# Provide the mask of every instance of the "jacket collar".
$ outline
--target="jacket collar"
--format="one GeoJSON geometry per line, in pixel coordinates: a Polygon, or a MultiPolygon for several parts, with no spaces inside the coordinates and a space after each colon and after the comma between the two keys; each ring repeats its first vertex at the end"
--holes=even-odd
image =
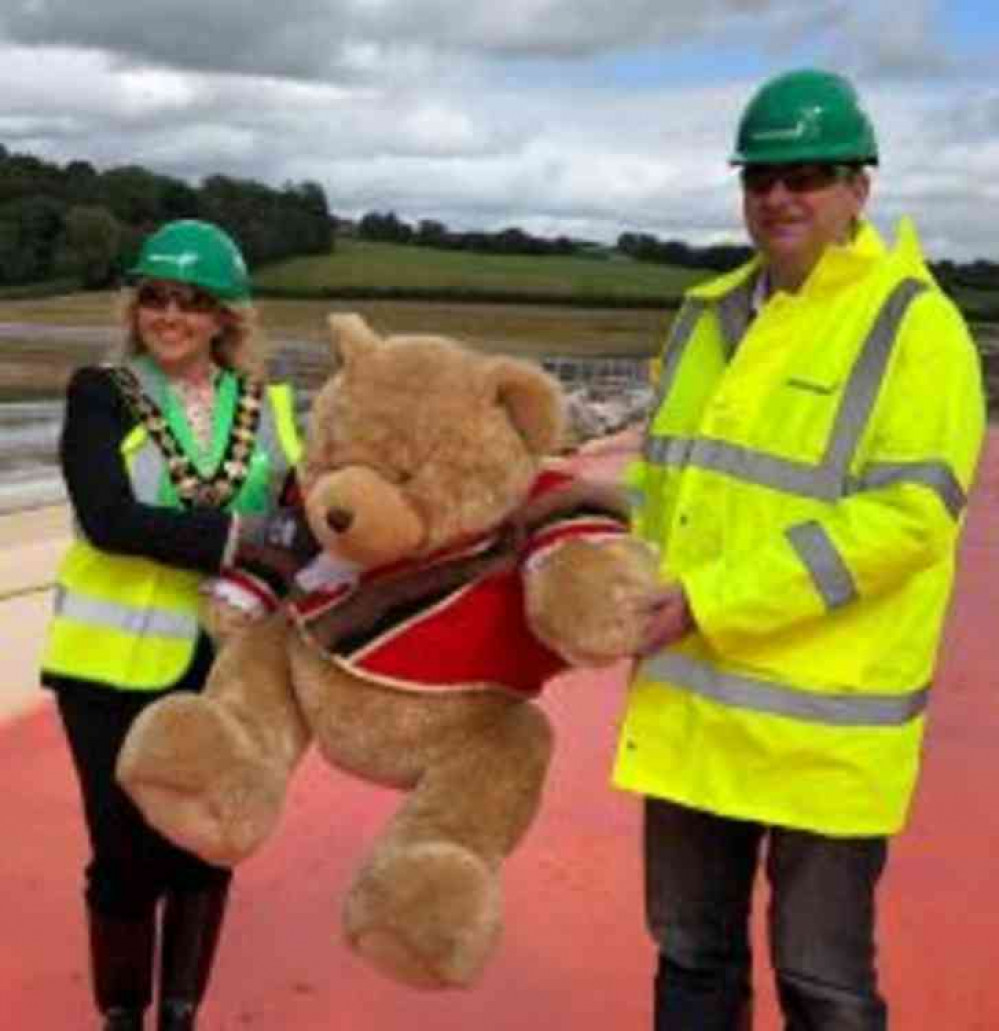
{"type": "MultiPolygon", "coordinates": [[[[926,266],[915,229],[910,219],[904,217],[898,224],[895,244],[889,252],[878,232],[868,220],[862,220],[852,240],[845,244],[828,247],[796,296],[811,299],[827,296],[864,277],[887,258],[904,275],[931,281],[932,277],[926,266]]],[[[758,255],[733,271],[691,288],[687,293],[688,297],[709,302],[716,301],[760,274],[762,262],[758,255]]]]}

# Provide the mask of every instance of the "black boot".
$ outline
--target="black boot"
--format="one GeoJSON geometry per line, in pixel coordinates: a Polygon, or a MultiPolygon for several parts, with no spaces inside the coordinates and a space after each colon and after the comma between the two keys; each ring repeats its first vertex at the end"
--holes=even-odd
{"type": "Polygon", "coordinates": [[[193,1031],[199,1005],[204,995],[215,954],[226,905],[228,888],[227,884],[190,892],[169,892],[164,905],[160,974],[160,1002],[159,1031],[193,1031]]]}
{"type": "Polygon", "coordinates": [[[91,909],[88,913],[93,988],[98,1008],[104,1019],[104,1031],[142,1031],[144,1012],[151,1000],[153,955],[155,938],[155,918],[152,912],[147,918],[127,919],[106,916],[91,909]]]}

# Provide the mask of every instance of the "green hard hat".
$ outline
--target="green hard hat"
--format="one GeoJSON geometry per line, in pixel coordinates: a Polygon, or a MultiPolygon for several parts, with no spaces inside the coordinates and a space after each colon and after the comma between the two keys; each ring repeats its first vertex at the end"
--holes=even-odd
{"type": "Polygon", "coordinates": [[[224,301],[247,300],[250,295],[249,275],[243,256],[233,239],[223,230],[209,222],[191,219],[168,222],[144,241],[136,264],[129,272],[130,279],[155,278],[189,283],[224,301]]]}
{"type": "Polygon", "coordinates": [[[815,69],[804,69],[783,74],[768,81],[755,93],[744,111],[738,127],[736,145],[730,163],[735,165],[784,164],[801,162],[878,164],[878,151],[873,126],[850,82],[840,75],[815,69]]]}

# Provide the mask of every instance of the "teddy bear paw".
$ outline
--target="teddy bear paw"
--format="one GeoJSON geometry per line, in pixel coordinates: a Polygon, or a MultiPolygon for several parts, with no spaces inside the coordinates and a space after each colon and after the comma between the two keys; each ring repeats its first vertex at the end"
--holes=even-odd
{"type": "Polygon", "coordinates": [[[372,858],[356,877],[344,906],[344,927],[351,948],[381,972],[398,981],[416,988],[468,987],[475,982],[497,944],[501,929],[501,902],[498,876],[478,855],[450,842],[424,842],[403,847],[391,846],[372,858]]]}
{"type": "Polygon", "coordinates": [[[253,755],[234,720],[208,700],[193,694],[176,693],[147,708],[133,725],[119,755],[115,776],[151,825],[171,841],[211,863],[230,866],[249,856],[270,833],[280,814],[284,792],[267,766],[253,755]]]}
{"type": "Polygon", "coordinates": [[[536,636],[570,663],[579,666],[599,666],[635,654],[642,640],[647,605],[660,586],[654,552],[643,542],[630,538],[622,538],[607,542],[572,540],[558,546],[551,555],[545,556],[537,568],[529,570],[525,584],[526,608],[529,622],[536,636]]]}

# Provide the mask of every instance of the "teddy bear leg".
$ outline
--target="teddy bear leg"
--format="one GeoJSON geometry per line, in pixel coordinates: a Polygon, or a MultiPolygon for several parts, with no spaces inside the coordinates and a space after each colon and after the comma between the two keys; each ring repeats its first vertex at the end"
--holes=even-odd
{"type": "Polygon", "coordinates": [[[420,988],[468,987],[477,980],[498,943],[502,925],[500,863],[525,834],[537,811],[552,747],[552,733],[546,716],[533,705],[519,704],[507,710],[499,721],[462,742],[459,749],[431,764],[354,879],[344,905],[344,927],[352,948],[378,969],[401,982],[420,988]]]}
{"type": "Polygon", "coordinates": [[[236,635],[221,649],[202,693],[180,692],[166,696],[143,711],[130,729],[117,760],[117,778],[149,823],[176,844],[217,865],[234,865],[252,853],[271,833],[281,814],[287,782],[308,744],[308,731],[291,691],[285,645],[287,629],[281,620],[269,619],[249,633],[236,635]]]}

